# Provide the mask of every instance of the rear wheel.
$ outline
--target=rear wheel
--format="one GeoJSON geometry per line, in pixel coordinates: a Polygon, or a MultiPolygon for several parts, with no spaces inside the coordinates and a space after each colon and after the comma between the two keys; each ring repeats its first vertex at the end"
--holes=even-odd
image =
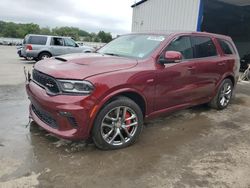
{"type": "Polygon", "coordinates": [[[48,58],[50,58],[52,55],[49,53],[47,52],[43,52],[39,54],[38,59],[38,60],[42,60],[48,58]]]}
{"type": "Polygon", "coordinates": [[[25,59],[29,61],[33,60],[33,57],[25,57],[25,59]]]}
{"type": "Polygon", "coordinates": [[[209,104],[211,107],[220,110],[225,109],[229,104],[231,100],[233,92],[233,84],[231,80],[229,79],[225,79],[221,84],[218,90],[216,95],[209,104]]]}
{"type": "Polygon", "coordinates": [[[143,116],[141,110],[137,104],[129,98],[124,97],[120,97],[105,106],[99,113],[95,121],[92,133],[93,140],[96,146],[101,149],[105,150],[112,149],[120,149],[128,146],[132,144],[136,141],[140,134],[142,130],[143,126],[143,116]]]}

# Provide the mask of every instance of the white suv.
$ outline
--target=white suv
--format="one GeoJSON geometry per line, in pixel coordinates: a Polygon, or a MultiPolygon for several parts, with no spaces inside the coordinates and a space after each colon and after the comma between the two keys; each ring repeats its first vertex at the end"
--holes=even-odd
{"type": "Polygon", "coordinates": [[[39,60],[47,58],[54,56],[56,56],[73,53],[85,53],[94,51],[94,48],[86,46],[82,47],[77,44],[74,40],[69,37],[56,36],[40,35],[39,35],[30,34],[25,36],[23,43],[23,47],[21,53],[21,55],[27,59],[31,59],[32,58],[36,60],[39,60]]]}

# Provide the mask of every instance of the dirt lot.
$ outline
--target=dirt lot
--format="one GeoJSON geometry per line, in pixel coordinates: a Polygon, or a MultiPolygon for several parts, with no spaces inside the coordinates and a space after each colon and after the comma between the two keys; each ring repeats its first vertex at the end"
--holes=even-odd
{"type": "Polygon", "coordinates": [[[34,65],[18,58],[14,47],[6,47],[0,46],[0,133],[0,187],[103,187],[144,187],[219,187],[230,187],[245,188],[250,187],[250,89],[250,83],[239,83],[236,96],[229,108],[223,111],[211,110],[205,105],[181,111],[164,118],[160,118],[146,124],[142,135],[138,142],[131,147],[116,151],[100,151],[91,144],[87,145],[83,142],[74,142],[58,139],[40,129],[34,124],[27,128],[28,118],[28,102],[24,88],[23,66],[30,68],[34,65]]]}

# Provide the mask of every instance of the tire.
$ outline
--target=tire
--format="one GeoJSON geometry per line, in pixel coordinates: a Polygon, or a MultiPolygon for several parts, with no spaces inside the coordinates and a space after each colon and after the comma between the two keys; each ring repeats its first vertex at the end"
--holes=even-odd
{"type": "Polygon", "coordinates": [[[48,52],[43,52],[39,54],[38,59],[38,60],[42,60],[48,58],[50,58],[52,55],[48,52]]]}
{"type": "Polygon", "coordinates": [[[226,108],[229,104],[232,98],[233,92],[233,84],[231,80],[230,79],[226,79],[224,80],[223,80],[218,89],[217,93],[214,98],[210,101],[209,106],[213,108],[218,110],[222,110],[226,108]]]}
{"type": "Polygon", "coordinates": [[[31,57],[25,57],[26,60],[31,61],[34,59],[31,57]]]}
{"type": "Polygon", "coordinates": [[[139,106],[135,102],[130,99],[126,97],[118,97],[113,101],[104,106],[98,114],[95,120],[94,125],[92,131],[92,137],[95,144],[99,149],[106,150],[111,150],[124,148],[131,145],[136,142],[143,128],[143,115],[141,110],[139,106]]]}

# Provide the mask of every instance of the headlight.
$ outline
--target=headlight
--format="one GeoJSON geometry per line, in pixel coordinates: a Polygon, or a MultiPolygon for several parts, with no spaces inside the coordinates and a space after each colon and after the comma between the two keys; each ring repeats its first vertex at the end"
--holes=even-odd
{"type": "Polygon", "coordinates": [[[86,81],[70,80],[58,80],[58,81],[60,85],[60,89],[61,87],[62,92],[67,93],[86,94],[90,94],[93,91],[94,87],[90,82],[86,81]]]}

